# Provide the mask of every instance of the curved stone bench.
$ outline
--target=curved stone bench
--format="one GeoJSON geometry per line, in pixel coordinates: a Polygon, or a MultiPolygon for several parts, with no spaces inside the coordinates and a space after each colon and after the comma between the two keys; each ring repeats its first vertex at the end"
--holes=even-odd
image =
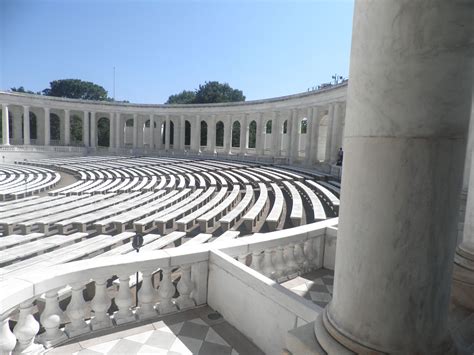
{"type": "Polygon", "coordinates": [[[254,205],[250,209],[242,218],[245,226],[248,231],[252,231],[255,226],[257,222],[263,214],[268,198],[268,193],[267,186],[263,183],[258,183],[260,193],[258,198],[254,205]]]}

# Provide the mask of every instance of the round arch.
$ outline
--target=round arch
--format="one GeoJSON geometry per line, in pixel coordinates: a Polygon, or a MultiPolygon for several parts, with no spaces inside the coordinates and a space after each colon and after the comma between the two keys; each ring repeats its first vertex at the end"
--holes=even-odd
{"type": "Polygon", "coordinates": [[[218,121],[215,128],[216,130],[216,139],[215,143],[216,147],[223,147],[224,145],[224,124],[222,121],[218,121]]]}
{"type": "Polygon", "coordinates": [[[232,147],[240,147],[240,133],[241,125],[239,121],[235,121],[232,126],[232,147]]]}

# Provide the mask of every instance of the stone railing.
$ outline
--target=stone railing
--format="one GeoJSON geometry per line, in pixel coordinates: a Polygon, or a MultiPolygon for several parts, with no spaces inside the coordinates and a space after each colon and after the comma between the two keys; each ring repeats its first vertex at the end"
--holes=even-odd
{"type": "MultiPolygon", "coordinates": [[[[320,268],[323,264],[324,239],[327,228],[337,224],[338,218],[266,234],[259,234],[228,241],[210,243],[197,246],[174,248],[156,251],[82,260],[39,270],[24,275],[20,278],[3,279],[0,284],[0,354],[31,352],[56,345],[71,338],[101,329],[114,327],[125,323],[134,322],[205,304],[208,300],[209,263],[210,256],[216,253],[223,253],[278,281],[282,281],[307,271],[320,268]],[[133,304],[136,272],[140,273],[137,305],[133,304]],[[71,296],[60,302],[57,291],[63,293],[66,287],[71,296]],[[9,320],[17,321],[11,331],[9,320]],[[69,299],[65,312],[60,308],[69,299]],[[118,283],[118,292],[113,286],[118,283]]],[[[301,319],[302,312],[295,310],[296,316],[301,319]]]]}
{"type": "Polygon", "coordinates": [[[0,151],[11,152],[67,152],[82,153],[86,153],[87,149],[83,147],[73,146],[54,146],[34,145],[30,145],[26,146],[22,145],[14,146],[16,145],[10,145],[6,146],[4,145],[0,145],[0,151]]]}

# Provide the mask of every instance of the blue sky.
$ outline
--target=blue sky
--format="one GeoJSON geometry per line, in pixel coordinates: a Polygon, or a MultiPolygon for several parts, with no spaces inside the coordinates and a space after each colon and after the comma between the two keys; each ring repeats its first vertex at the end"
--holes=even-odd
{"type": "Polygon", "coordinates": [[[116,99],[140,103],[164,103],[169,96],[184,89],[193,90],[206,81],[215,80],[228,83],[233,87],[243,90],[248,100],[279,96],[306,91],[308,87],[330,81],[332,73],[348,76],[353,7],[353,0],[290,0],[286,1],[276,0],[151,1],[137,0],[0,0],[0,90],[21,86],[37,92],[49,86],[49,82],[56,79],[75,78],[94,82],[104,87],[113,97],[113,66],[116,68],[116,99]]]}

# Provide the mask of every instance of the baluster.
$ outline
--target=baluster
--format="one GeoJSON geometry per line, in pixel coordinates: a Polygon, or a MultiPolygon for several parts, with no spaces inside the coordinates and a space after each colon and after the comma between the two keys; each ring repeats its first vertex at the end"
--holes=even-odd
{"type": "Polygon", "coordinates": [[[265,249],[264,254],[262,271],[264,275],[270,278],[275,278],[275,274],[274,267],[272,261],[272,250],[270,249],[265,249]]]}
{"type": "Polygon", "coordinates": [[[253,252],[252,254],[252,258],[250,266],[253,269],[258,272],[260,272],[262,271],[261,266],[262,254],[259,250],[259,252],[253,252]]]}
{"type": "Polygon", "coordinates": [[[243,255],[238,256],[237,260],[246,266],[247,260],[247,254],[243,255]]]}
{"type": "Polygon", "coordinates": [[[144,270],[142,273],[142,285],[139,291],[139,303],[140,307],[137,311],[137,314],[140,319],[144,319],[156,316],[158,316],[154,307],[157,296],[157,292],[152,283],[152,271],[148,270],[144,270]]]}
{"type": "Polygon", "coordinates": [[[77,282],[71,284],[72,289],[72,293],[70,302],[66,309],[66,313],[70,319],[71,323],[67,324],[65,328],[65,332],[70,338],[90,332],[90,328],[88,324],[84,321],[85,315],[85,310],[86,304],[83,297],[83,292],[84,284],[77,282]]]}
{"type": "Polygon", "coordinates": [[[303,251],[304,245],[303,241],[295,244],[294,249],[294,253],[296,261],[298,265],[298,270],[299,274],[300,274],[304,273],[307,267],[307,262],[306,260],[303,251]]]}
{"type": "Polygon", "coordinates": [[[60,325],[63,318],[63,313],[59,306],[58,298],[58,294],[57,290],[51,290],[46,293],[45,302],[45,307],[40,317],[41,325],[45,328],[45,332],[38,336],[38,341],[44,345],[47,348],[51,347],[67,339],[66,334],[60,329],[60,325]]]}
{"type": "Polygon", "coordinates": [[[186,308],[195,307],[195,302],[190,296],[190,295],[194,287],[193,283],[191,280],[191,264],[181,265],[181,277],[178,283],[177,288],[179,293],[179,297],[177,298],[176,302],[181,310],[186,308]]]}
{"type": "Polygon", "coordinates": [[[295,245],[292,243],[288,244],[290,245],[285,246],[284,250],[284,254],[286,261],[286,269],[287,267],[286,274],[291,278],[293,278],[297,276],[298,269],[298,265],[295,258],[294,251],[295,245]]]}
{"type": "Polygon", "coordinates": [[[0,333],[0,355],[8,355],[12,352],[15,347],[16,343],[16,337],[9,327],[9,315],[3,315],[0,319],[1,320],[0,333]]]}
{"type": "Polygon", "coordinates": [[[16,337],[18,341],[13,352],[18,353],[33,353],[42,351],[44,349],[42,345],[34,343],[35,335],[38,333],[40,326],[36,319],[34,318],[33,313],[33,306],[32,302],[28,301],[20,304],[20,310],[18,322],[14,328],[13,332],[16,337]]]}
{"type": "Polygon", "coordinates": [[[176,305],[172,302],[172,298],[175,293],[175,287],[171,280],[171,268],[167,267],[162,268],[162,279],[158,291],[159,300],[158,309],[160,314],[164,314],[176,311],[177,309],[176,305]]]}
{"type": "MultiPolygon", "coordinates": [[[[129,286],[129,282],[130,278],[128,274],[120,274],[119,277],[120,284],[118,293],[115,298],[115,302],[119,310],[114,313],[114,319],[117,325],[118,325],[133,321],[135,320],[135,316],[131,309],[132,303],[132,294],[129,286]]],[[[138,287],[138,285],[135,286],[138,287]]]]}
{"type": "Polygon", "coordinates": [[[107,294],[107,286],[106,288],[107,278],[103,278],[95,280],[95,293],[94,297],[91,302],[91,307],[94,312],[94,318],[93,316],[90,323],[93,330],[97,330],[107,328],[112,326],[112,322],[110,317],[107,312],[111,305],[111,301],[107,294]]]}
{"type": "Polygon", "coordinates": [[[274,259],[275,271],[275,275],[277,280],[280,281],[282,280],[285,273],[285,262],[283,256],[283,248],[282,246],[278,246],[275,251],[274,259]]]}
{"type": "Polygon", "coordinates": [[[309,239],[305,241],[304,246],[304,253],[307,263],[307,268],[306,272],[307,272],[313,269],[315,264],[315,255],[313,247],[313,239],[309,239]]]}

